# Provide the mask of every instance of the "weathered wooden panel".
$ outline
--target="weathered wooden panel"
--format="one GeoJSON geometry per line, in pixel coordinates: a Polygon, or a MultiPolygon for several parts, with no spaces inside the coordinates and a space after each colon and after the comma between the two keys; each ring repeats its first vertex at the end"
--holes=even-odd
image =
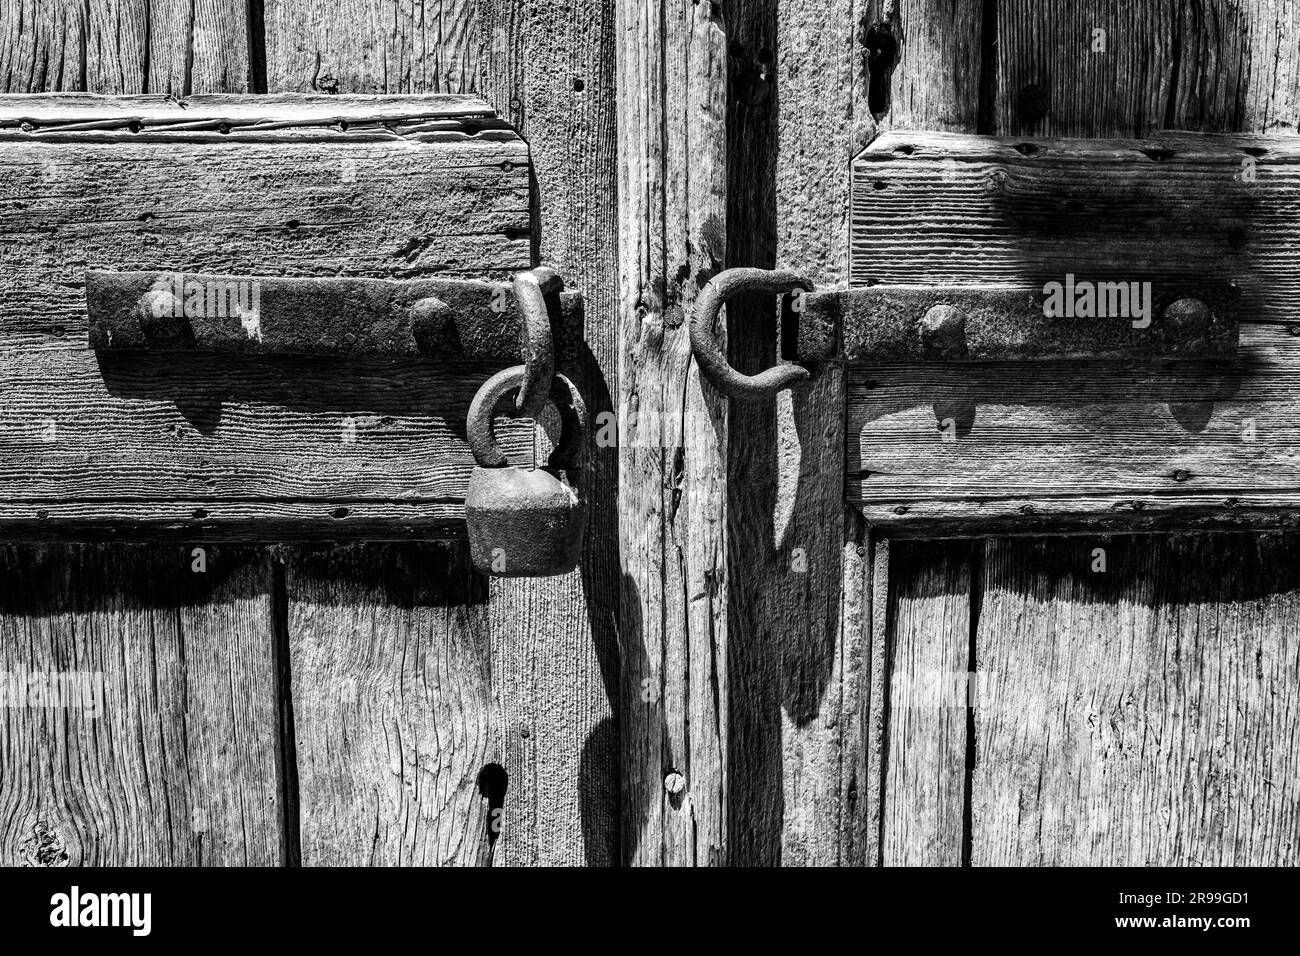
{"type": "Polygon", "coordinates": [[[854,283],[1026,286],[1040,290],[1045,281],[1108,279],[1151,283],[1235,282],[1242,290],[1240,359],[1237,363],[1036,362],[866,366],[850,371],[848,495],[875,524],[943,533],[973,527],[1068,530],[1072,524],[1169,521],[1236,523],[1287,521],[1290,496],[1300,482],[1290,449],[1297,439],[1293,376],[1296,339],[1274,323],[1294,322],[1300,291],[1289,263],[1300,202],[1300,142],[1279,138],[1161,136],[1151,140],[1100,143],[951,137],[941,134],[890,134],[854,161],[854,283]]]}
{"type": "Polygon", "coordinates": [[[626,700],[622,730],[624,858],[637,865],[720,865],[728,859],[728,732],[726,523],[727,399],[702,384],[692,359],[686,317],[701,287],[723,266],[726,249],[726,43],[720,7],[622,0],[616,6],[618,65],[620,352],[618,359],[619,461],[618,520],[623,586],[619,632],[626,700]],[[665,71],[665,61],[681,65],[665,71]]]}
{"type": "Polygon", "coordinates": [[[1261,132],[1294,131],[1300,118],[1300,51],[1300,8],[1289,0],[1241,0],[1209,4],[1194,0],[1072,0],[1066,3],[1045,3],[1040,0],[1008,0],[997,5],[997,130],[1009,134],[1096,136],[1133,136],[1164,128],[1261,132]]]}
{"type": "Polygon", "coordinates": [[[80,546],[0,549],[0,690],[6,697],[0,713],[0,865],[79,865],[280,865],[284,839],[278,759],[277,695],[270,567],[262,551],[208,546],[201,556],[188,547],[80,546]],[[43,706],[53,698],[33,699],[31,689],[73,673],[102,681],[101,691],[62,707],[43,706]]]}
{"type": "Polygon", "coordinates": [[[580,573],[527,582],[504,580],[492,584],[494,659],[506,661],[493,672],[501,707],[501,735],[506,765],[515,787],[497,858],[511,865],[578,863],[615,866],[620,860],[618,595],[622,584],[617,512],[618,448],[598,431],[613,412],[616,385],[618,304],[616,173],[614,5],[569,4],[553,0],[479,0],[479,34],[484,49],[482,91],[528,140],[535,178],[539,260],[558,269],[583,293],[587,358],[581,384],[598,436],[588,449],[588,515],[584,561],[580,573]]]}
{"type": "MultiPolygon", "coordinates": [[[[535,176],[537,260],[557,269],[585,301],[587,358],[580,382],[593,420],[612,407],[615,323],[614,64],[611,4],[590,6],[499,0],[485,3],[444,5],[436,12],[382,7],[382,17],[357,19],[357,11],[380,11],[381,5],[267,4],[267,70],[273,88],[397,94],[411,90],[481,90],[529,142],[535,176]]],[[[590,449],[587,555],[580,572],[548,579],[492,582],[489,601],[493,695],[497,708],[492,737],[509,782],[502,827],[491,858],[494,865],[609,863],[618,861],[618,730],[612,707],[618,698],[617,599],[619,576],[614,493],[618,451],[607,442],[590,449]]],[[[332,584],[343,594],[354,571],[341,564],[332,584]]]]}
{"type": "MultiPolygon", "coordinates": [[[[731,861],[740,864],[822,865],[878,862],[881,709],[870,688],[871,675],[880,663],[870,648],[883,638],[883,600],[873,616],[862,588],[887,579],[888,558],[872,559],[872,545],[843,504],[845,369],[830,363],[818,368],[811,383],[768,402],[731,404],[728,570],[731,739],[728,758],[731,861]]],[[[929,0],[904,3],[786,2],[744,0],[725,9],[730,60],[728,266],[797,267],[821,286],[841,282],[848,274],[849,161],[879,130],[896,126],[974,131],[980,107],[981,4],[929,0]]],[[[777,353],[777,335],[768,298],[728,304],[731,362],[748,373],[769,366],[777,353]]]]}
{"type": "Polygon", "coordinates": [[[251,69],[250,4],[245,0],[40,0],[8,3],[0,14],[0,92],[90,91],[100,93],[157,93],[184,96],[197,92],[236,92],[250,89],[251,69]]]}
{"type": "Polygon", "coordinates": [[[478,32],[478,9],[473,0],[444,0],[435,4],[415,4],[398,0],[345,0],[335,3],[305,3],[300,0],[265,0],[267,77],[269,90],[311,90],[326,93],[460,93],[476,91],[483,45],[478,32]]]}
{"type": "MultiPolygon", "coordinates": [[[[259,520],[329,534],[394,525],[391,535],[454,531],[472,461],[461,435],[469,399],[491,369],[422,362],[368,362],[215,356],[98,356],[88,351],[83,276],[88,268],[242,273],[248,275],[415,277],[464,274],[498,276],[531,263],[527,145],[489,118],[485,104],[407,98],[400,113],[367,97],[269,99],[247,113],[239,102],[204,99],[186,108],[158,99],[115,104],[102,128],[86,129],[99,100],[64,96],[46,101],[28,98],[0,102],[0,121],[24,118],[40,127],[0,146],[0,262],[5,267],[0,315],[0,385],[7,398],[0,419],[0,500],[18,529],[38,534],[59,517],[130,531],[143,504],[154,504],[143,529],[152,535],[172,528],[248,531],[259,520]]],[[[517,455],[527,451],[528,428],[510,430],[517,455]]]]}
{"type": "Polygon", "coordinates": [[[1039,865],[1294,866],[1300,856],[1300,735],[1296,728],[1300,663],[1300,540],[1289,534],[988,542],[985,585],[976,638],[978,648],[972,805],[972,863],[976,865],[1039,865]]]}
{"type": "Polygon", "coordinates": [[[884,865],[953,866],[963,863],[963,819],[966,793],[967,731],[966,677],[970,669],[970,625],[974,582],[968,542],[916,543],[894,544],[890,550],[888,644],[888,733],[882,797],[881,850],[884,865]]]}
{"type": "Polygon", "coordinates": [[[486,579],[472,572],[464,543],[438,543],[288,551],[285,581],[289,667],[292,674],[292,705],[301,861],[304,865],[488,865],[493,842],[509,821],[502,804],[509,786],[494,743],[486,579]]]}

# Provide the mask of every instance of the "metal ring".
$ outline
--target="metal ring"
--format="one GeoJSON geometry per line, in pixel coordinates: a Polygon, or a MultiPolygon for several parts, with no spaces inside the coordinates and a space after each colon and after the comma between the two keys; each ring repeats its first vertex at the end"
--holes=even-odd
{"type": "Polygon", "coordinates": [[[692,351],[704,375],[722,392],[733,398],[755,399],[771,397],[778,392],[810,377],[809,371],[801,366],[789,364],[775,366],[751,376],[740,373],[729,364],[720,346],[715,329],[722,306],[731,298],[744,293],[788,293],[798,289],[812,291],[812,283],[794,270],[769,270],[754,268],[736,268],[723,271],[709,281],[696,299],[689,324],[692,351]]]}
{"type": "Polygon", "coordinates": [[[552,326],[545,296],[563,291],[563,279],[550,267],[539,267],[532,270],[516,274],[513,281],[513,291],[520,318],[520,352],[527,372],[516,401],[516,410],[519,415],[536,418],[545,406],[555,372],[555,363],[552,326]]]}
{"type": "MultiPolygon", "coordinates": [[[[485,382],[474,396],[467,417],[467,439],[477,464],[483,467],[503,467],[510,464],[495,437],[493,417],[502,399],[523,386],[527,376],[526,366],[518,365],[501,371],[485,382]]],[[[577,388],[566,376],[557,373],[552,380],[548,397],[560,413],[562,426],[560,439],[548,459],[547,468],[568,469],[577,468],[587,435],[587,412],[584,400],[577,388]]],[[[513,417],[536,417],[517,415],[513,417]]]]}

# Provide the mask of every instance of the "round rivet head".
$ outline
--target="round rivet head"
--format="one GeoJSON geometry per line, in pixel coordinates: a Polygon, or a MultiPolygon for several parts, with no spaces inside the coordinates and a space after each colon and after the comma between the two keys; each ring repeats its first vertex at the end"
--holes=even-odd
{"type": "Polygon", "coordinates": [[[139,322],[147,337],[152,340],[176,338],[187,325],[180,300],[168,289],[152,288],[141,295],[137,303],[136,312],[139,322]]]}
{"type": "Polygon", "coordinates": [[[1169,304],[1163,311],[1163,316],[1172,331],[1188,333],[1198,332],[1207,329],[1214,314],[1207,304],[1197,298],[1181,298],[1169,304]]]}
{"type": "Polygon", "coordinates": [[[678,795],[685,791],[686,785],[686,779],[681,773],[674,771],[667,774],[664,779],[664,786],[666,791],[672,795],[678,795]]]}
{"type": "Polygon", "coordinates": [[[930,308],[919,323],[919,333],[922,350],[926,356],[939,359],[954,360],[966,357],[967,351],[965,324],[965,317],[961,310],[954,306],[946,304],[939,304],[930,308]]]}

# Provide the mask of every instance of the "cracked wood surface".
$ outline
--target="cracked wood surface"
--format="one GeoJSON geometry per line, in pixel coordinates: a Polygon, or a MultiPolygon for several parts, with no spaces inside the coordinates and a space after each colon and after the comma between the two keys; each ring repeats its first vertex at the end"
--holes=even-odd
{"type": "Polygon", "coordinates": [[[0,670],[8,705],[0,709],[0,866],[262,866],[283,864],[285,842],[277,729],[277,694],[270,564],[261,548],[205,547],[201,572],[191,547],[104,545],[25,547],[8,545],[0,550],[0,670]],[[85,707],[84,696],[63,707],[31,696],[33,690],[72,673],[103,677],[99,709],[85,707]]]}

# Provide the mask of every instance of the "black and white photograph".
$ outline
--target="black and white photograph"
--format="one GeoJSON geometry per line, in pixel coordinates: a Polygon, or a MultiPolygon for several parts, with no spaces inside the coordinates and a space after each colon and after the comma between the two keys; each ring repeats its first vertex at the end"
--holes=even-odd
{"type": "MultiPolygon", "coordinates": [[[[581,899],[557,870],[726,870],[677,889],[665,935],[704,917],[708,893],[759,913],[789,867],[894,917],[964,940],[1025,941],[1036,918],[1068,938],[1247,946],[1284,927],[1283,870],[1300,866],[1300,0],[0,0],[0,921],[88,944],[209,940],[233,907],[281,920],[270,901],[311,896],[298,944],[372,906],[415,907],[435,884],[547,903],[557,926],[608,893],[630,920],[659,876],[599,873],[581,899]]],[[[532,925],[507,908],[501,929],[532,925]]]]}

